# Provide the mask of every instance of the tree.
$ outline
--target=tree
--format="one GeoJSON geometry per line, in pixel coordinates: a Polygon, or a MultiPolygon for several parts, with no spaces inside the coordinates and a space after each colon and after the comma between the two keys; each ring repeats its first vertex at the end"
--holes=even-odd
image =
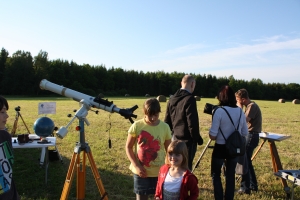
{"type": "Polygon", "coordinates": [[[4,84],[2,81],[3,81],[4,74],[5,72],[6,62],[8,58],[9,53],[3,48],[2,49],[0,55],[0,91],[2,91],[2,88],[4,84]]]}
{"type": "MultiPolygon", "coordinates": [[[[120,68],[111,68],[107,70],[105,65],[95,66],[91,66],[88,64],[79,65],[72,61],[58,59],[49,61],[47,52],[41,50],[33,59],[30,53],[19,50],[10,57],[8,53],[3,47],[0,53],[0,92],[4,95],[28,95],[53,94],[52,92],[40,90],[39,86],[41,79],[46,79],[54,83],[65,86],[78,91],[92,96],[92,95],[101,93],[107,95],[123,95],[126,93],[137,96],[143,96],[148,93],[152,96],[173,94],[180,86],[181,79],[186,73],[179,72],[165,73],[164,71],[150,72],[137,71],[131,70],[127,71],[120,68]]],[[[196,80],[196,88],[193,94],[206,97],[214,97],[221,86],[227,84],[232,87],[235,91],[242,88],[247,89],[252,99],[262,99],[273,100],[283,98],[292,100],[300,98],[300,85],[295,83],[285,84],[279,83],[265,84],[259,79],[254,78],[249,81],[235,79],[233,76],[216,78],[217,77],[209,74],[192,74],[196,80]]]]}
{"type": "Polygon", "coordinates": [[[40,50],[40,51],[37,56],[34,57],[34,61],[33,66],[35,74],[35,84],[34,89],[36,94],[38,94],[40,91],[39,84],[42,79],[49,79],[49,71],[48,73],[49,68],[48,53],[44,51],[40,50]]]}
{"type": "Polygon", "coordinates": [[[3,88],[3,93],[13,95],[33,95],[34,93],[34,76],[33,59],[30,53],[31,52],[27,52],[21,51],[20,50],[15,53],[12,56],[8,61],[6,67],[5,74],[3,80],[3,85],[8,85],[11,87],[7,87],[3,88]]]}
{"type": "Polygon", "coordinates": [[[208,86],[204,89],[206,90],[205,93],[206,95],[205,96],[211,97],[215,97],[217,94],[220,87],[220,86],[216,85],[218,84],[217,81],[216,76],[213,76],[209,74],[207,75],[206,76],[206,86],[208,86]]]}
{"type": "Polygon", "coordinates": [[[264,88],[262,80],[258,79],[254,79],[253,77],[249,83],[249,85],[247,90],[251,96],[251,98],[256,99],[263,99],[264,88]]]}

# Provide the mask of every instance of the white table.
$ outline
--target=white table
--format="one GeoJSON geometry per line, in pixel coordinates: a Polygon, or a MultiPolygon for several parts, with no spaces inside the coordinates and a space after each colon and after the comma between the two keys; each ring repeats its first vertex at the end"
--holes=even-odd
{"type": "MultiPolygon", "coordinates": [[[[253,155],[251,159],[252,160],[254,159],[266,141],[268,141],[269,145],[272,163],[273,172],[276,173],[281,170],[283,170],[282,166],[278,152],[275,142],[279,142],[287,139],[291,137],[291,136],[283,134],[267,132],[260,132],[259,135],[260,139],[263,139],[263,141],[257,149],[253,155]]],[[[289,198],[290,192],[290,188],[288,187],[286,179],[282,178],[281,177],[281,181],[284,188],[284,190],[288,196],[289,198]]]]}
{"type": "MultiPolygon", "coordinates": [[[[19,144],[17,138],[18,137],[12,137],[12,145],[14,149],[23,148],[42,148],[40,163],[41,164],[45,164],[45,180],[45,181],[47,185],[48,169],[49,162],[48,151],[48,147],[54,146],[55,148],[56,144],[56,137],[47,137],[47,140],[51,142],[47,143],[38,143],[39,140],[33,140],[32,142],[19,144]],[[45,163],[44,162],[45,159],[45,163]]],[[[32,135],[34,134],[29,134],[32,135]]]]}

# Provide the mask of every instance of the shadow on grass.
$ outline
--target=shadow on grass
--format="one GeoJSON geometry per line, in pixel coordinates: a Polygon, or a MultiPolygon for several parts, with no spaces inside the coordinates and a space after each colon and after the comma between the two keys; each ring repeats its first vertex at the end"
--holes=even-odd
{"type": "MultiPolygon", "coordinates": [[[[70,158],[63,157],[63,162],[57,161],[50,161],[48,169],[48,180],[46,185],[45,178],[45,167],[40,165],[40,161],[41,149],[14,149],[14,156],[15,156],[13,177],[15,181],[18,192],[22,200],[47,200],[60,199],[64,185],[70,162],[70,158]]],[[[133,183],[132,177],[130,176],[105,170],[102,170],[97,166],[103,186],[108,195],[109,199],[134,199],[135,197],[132,191],[133,183]]],[[[101,197],[96,182],[89,164],[88,158],[86,158],[86,176],[85,199],[100,199],[101,197]]],[[[74,177],[72,181],[69,194],[67,199],[76,199],[76,191],[77,193],[76,184],[77,175],[75,171],[74,177]]]]}
{"type": "MultiPolygon", "coordinates": [[[[60,199],[68,170],[70,162],[71,154],[68,158],[63,156],[63,163],[59,161],[50,161],[48,171],[48,181],[46,186],[45,181],[45,170],[44,166],[41,167],[39,162],[41,150],[39,149],[14,149],[15,162],[14,163],[14,172],[13,176],[17,187],[17,189],[23,200],[47,200],[60,199]]],[[[105,190],[108,194],[108,199],[119,200],[129,200],[135,199],[135,195],[132,190],[133,184],[132,176],[122,174],[119,172],[115,172],[111,170],[103,170],[101,166],[97,166],[100,177],[105,190]]],[[[254,193],[249,196],[247,195],[240,195],[236,194],[235,199],[286,199],[286,194],[284,191],[279,179],[274,178],[275,188],[271,188],[267,185],[260,185],[258,193],[254,193]]],[[[100,199],[101,197],[95,180],[90,167],[89,161],[87,158],[86,165],[86,176],[85,199],[100,199]]],[[[213,199],[213,188],[200,187],[200,192],[198,200],[213,199]]],[[[68,199],[76,199],[76,181],[77,175],[75,174],[69,191],[68,199]]],[[[299,192],[300,188],[296,187],[294,193],[294,199],[300,199],[299,192]]],[[[292,187],[291,182],[288,186],[292,187]]]]}

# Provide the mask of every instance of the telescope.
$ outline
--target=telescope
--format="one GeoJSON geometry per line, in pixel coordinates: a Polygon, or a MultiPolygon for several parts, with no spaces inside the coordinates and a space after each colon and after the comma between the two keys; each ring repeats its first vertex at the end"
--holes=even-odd
{"type": "Polygon", "coordinates": [[[206,103],[204,107],[204,112],[203,110],[204,113],[212,115],[215,110],[215,109],[219,106],[215,105],[209,103],[206,103]]]}
{"type": "MultiPolygon", "coordinates": [[[[132,113],[139,107],[136,105],[131,108],[121,109],[114,105],[112,101],[105,100],[98,96],[99,97],[93,97],[62,86],[56,84],[49,81],[45,79],[43,79],[40,83],[40,88],[43,90],[48,90],[55,93],[71,98],[76,101],[79,102],[83,106],[76,112],[75,116],[71,122],[73,121],[75,117],[79,118],[83,118],[87,125],[89,125],[89,124],[86,118],[87,112],[91,107],[101,109],[111,113],[115,113],[114,112],[118,113],[126,119],[130,119],[129,120],[132,124],[133,122],[132,118],[136,118],[138,116],[132,113]]],[[[65,127],[62,127],[57,133],[57,135],[61,138],[62,138],[66,135],[67,131],[65,127]]]]}

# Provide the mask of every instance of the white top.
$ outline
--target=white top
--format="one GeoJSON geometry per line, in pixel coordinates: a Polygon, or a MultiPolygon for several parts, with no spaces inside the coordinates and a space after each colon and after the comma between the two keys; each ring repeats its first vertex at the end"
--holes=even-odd
{"type": "Polygon", "coordinates": [[[239,125],[239,129],[238,129],[241,134],[241,135],[246,136],[248,133],[248,129],[245,115],[241,109],[241,108],[237,107],[235,108],[227,106],[222,107],[227,110],[233,121],[234,125],[233,127],[232,123],[228,115],[227,114],[222,108],[218,108],[214,113],[211,127],[209,133],[212,136],[217,136],[216,141],[217,144],[225,144],[225,140],[220,131],[219,128],[220,127],[226,139],[228,138],[231,133],[235,130],[235,126],[237,129],[238,123],[239,125]],[[240,116],[241,112],[241,116],[240,121],[238,121],[240,116]]]}
{"type": "Polygon", "coordinates": [[[172,177],[169,172],[168,173],[165,179],[163,187],[163,194],[164,200],[175,200],[179,199],[180,195],[180,189],[183,177],[183,176],[176,178],[178,177],[172,177]]]}

